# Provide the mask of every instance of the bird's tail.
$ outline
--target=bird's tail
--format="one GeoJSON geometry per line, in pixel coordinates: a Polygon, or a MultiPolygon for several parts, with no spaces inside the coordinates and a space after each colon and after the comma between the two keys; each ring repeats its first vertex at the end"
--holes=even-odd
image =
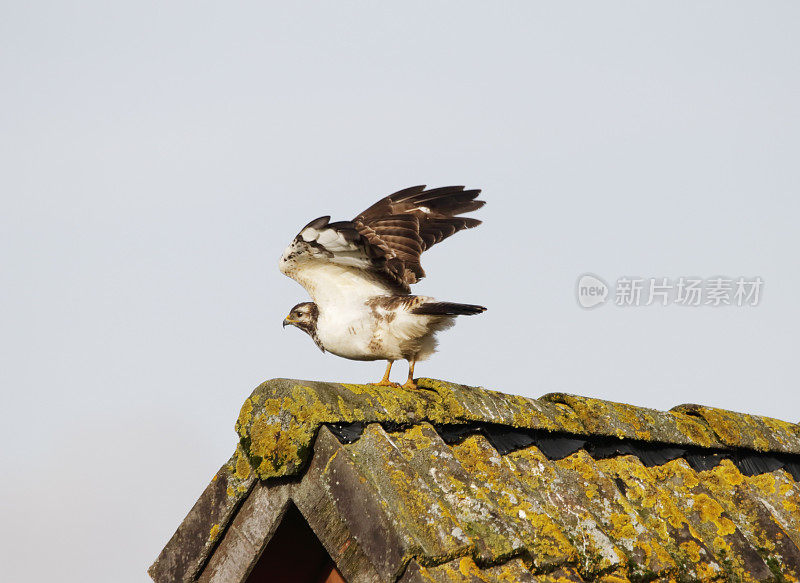
{"type": "Polygon", "coordinates": [[[440,316],[475,315],[486,311],[485,307],[477,305],[446,302],[428,302],[417,307],[412,310],[413,314],[423,315],[440,316]]]}

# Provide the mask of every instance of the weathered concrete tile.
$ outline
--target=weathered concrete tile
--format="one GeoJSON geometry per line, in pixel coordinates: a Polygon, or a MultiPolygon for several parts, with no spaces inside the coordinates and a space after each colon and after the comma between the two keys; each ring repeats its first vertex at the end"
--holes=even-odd
{"type": "Polygon", "coordinates": [[[553,462],[549,460],[535,447],[529,447],[503,456],[503,461],[525,486],[526,491],[540,500],[541,506],[553,522],[557,524],[578,551],[579,555],[576,567],[584,578],[591,580],[599,574],[621,567],[627,563],[626,555],[605,531],[592,511],[587,489],[580,483],[575,482],[571,472],[564,472],[553,462]]]}
{"type": "Polygon", "coordinates": [[[199,578],[199,583],[238,583],[243,582],[277,528],[289,503],[291,484],[278,484],[271,486],[257,483],[242,505],[199,578]]]}
{"type": "Polygon", "coordinates": [[[745,414],[709,407],[692,404],[686,404],[674,407],[672,411],[702,418],[714,432],[717,437],[724,445],[734,448],[746,448],[764,452],[776,452],[800,454],[800,436],[797,432],[794,424],[772,418],[745,414]]]}
{"type": "Polygon", "coordinates": [[[565,404],[574,411],[588,434],[640,440],[644,441],[706,447],[716,447],[720,445],[714,435],[704,424],[689,416],[603,400],[577,396],[564,393],[552,393],[544,396],[539,400],[565,404]]]}
{"type": "Polygon", "coordinates": [[[604,531],[625,554],[625,567],[630,578],[645,578],[653,576],[660,576],[677,569],[677,565],[669,553],[660,542],[657,535],[649,530],[635,509],[622,494],[611,477],[602,472],[595,460],[586,451],[579,451],[555,463],[564,478],[585,492],[585,506],[590,511],[604,531]]]}
{"type": "Polygon", "coordinates": [[[750,484],[731,461],[725,459],[721,464],[711,470],[699,473],[703,482],[753,548],[759,553],[764,561],[774,573],[780,572],[785,578],[800,580],[800,551],[788,534],[781,526],[771,510],[751,488],[750,484]]]}
{"type": "Polygon", "coordinates": [[[415,542],[408,552],[413,556],[435,563],[474,553],[476,542],[469,537],[438,491],[434,490],[425,478],[419,475],[413,465],[408,462],[379,424],[372,424],[366,428],[361,438],[356,443],[345,446],[359,472],[377,492],[377,496],[393,523],[394,531],[415,542]]]}
{"type": "Polygon", "coordinates": [[[327,429],[323,426],[315,443],[313,458],[303,479],[293,491],[292,499],[345,578],[350,583],[376,583],[395,580],[418,547],[415,540],[397,528],[392,510],[385,507],[380,494],[362,474],[349,453],[327,429]]]}
{"type": "Polygon", "coordinates": [[[246,496],[256,480],[247,459],[239,447],[227,463],[222,466],[148,571],[156,583],[170,583],[192,581],[202,567],[232,518],[237,507],[246,496]]]}
{"type": "Polygon", "coordinates": [[[454,568],[448,573],[444,569],[434,570],[436,567],[426,567],[422,566],[416,561],[412,561],[408,566],[403,576],[398,583],[472,583],[485,583],[485,580],[474,574],[466,573],[460,573],[458,570],[458,564],[460,560],[456,559],[454,568]]]}
{"type": "Polygon", "coordinates": [[[758,553],[749,543],[720,503],[703,483],[700,475],[691,468],[685,460],[675,460],[661,466],[648,469],[656,476],[658,487],[674,498],[675,504],[682,509],[691,526],[693,535],[703,541],[706,548],[714,554],[714,559],[723,569],[723,576],[731,580],[746,581],[757,581],[768,580],[773,574],[758,553]]]}
{"type": "Polygon", "coordinates": [[[475,558],[483,564],[501,561],[525,548],[521,534],[528,529],[518,516],[506,516],[496,504],[486,488],[463,468],[449,448],[429,424],[415,426],[405,431],[391,433],[387,436],[420,478],[426,481],[440,504],[447,508],[461,530],[475,542],[475,558]]]}
{"type": "Polygon", "coordinates": [[[622,456],[615,458],[597,461],[597,466],[606,476],[610,477],[627,501],[636,511],[645,527],[672,556],[682,579],[696,581],[711,581],[720,577],[723,568],[713,559],[713,553],[707,549],[703,541],[693,534],[693,530],[681,506],[677,504],[674,498],[661,488],[655,474],[634,456],[622,456]]]}
{"type": "Polygon", "coordinates": [[[537,574],[535,580],[539,583],[583,583],[584,580],[576,569],[572,567],[565,567],[545,573],[537,574]]]}
{"type": "Polygon", "coordinates": [[[433,379],[419,379],[419,385],[427,389],[435,390],[439,397],[442,411],[437,418],[428,418],[433,423],[463,423],[477,421],[530,429],[536,429],[574,433],[582,433],[584,429],[578,417],[567,407],[561,407],[545,400],[538,400],[477,387],[466,386],[433,379]]]}
{"type": "MultiPolygon", "coordinates": [[[[532,492],[514,475],[509,466],[483,436],[475,435],[452,447],[452,453],[464,471],[472,480],[468,494],[477,499],[490,502],[492,507],[519,536],[536,569],[550,570],[555,567],[577,562],[579,553],[558,525],[548,516],[541,499],[532,492]]],[[[490,521],[489,527],[494,528],[490,521]]]]}
{"type": "Polygon", "coordinates": [[[494,423],[516,427],[554,431],[581,431],[581,424],[568,408],[512,395],[428,379],[420,379],[419,384],[429,390],[410,390],[363,385],[354,385],[282,379],[275,379],[258,386],[242,407],[236,426],[242,445],[259,477],[263,479],[295,475],[301,472],[308,461],[312,440],[323,423],[382,422],[408,424],[426,421],[436,424],[453,424],[473,422],[494,423]]]}
{"type": "Polygon", "coordinates": [[[751,489],[752,494],[760,500],[769,510],[773,518],[779,523],[786,534],[792,541],[796,547],[800,548],[800,485],[786,471],[778,470],[773,472],[745,478],[751,489]]]}
{"type": "Polygon", "coordinates": [[[597,579],[597,583],[631,583],[630,579],[626,575],[621,573],[616,572],[612,573],[605,574],[597,579]]]}
{"type": "Polygon", "coordinates": [[[513,559],[501,565],[480,569],[470,557],[463,557],[438,566],[424,567],[415,562],[411,563],[400,583],[538,583],[543,580],[533,576],[522,561],[518,559],[513,559]]]}

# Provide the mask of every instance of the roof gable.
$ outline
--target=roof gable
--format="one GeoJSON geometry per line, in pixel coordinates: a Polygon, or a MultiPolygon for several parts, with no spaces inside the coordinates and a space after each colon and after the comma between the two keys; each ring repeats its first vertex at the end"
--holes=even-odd
{"type": "Polygon", "coordinates": [[[574,581],[675,579],[764,581],[800,579],[800,428],[790,423],[687,404],[665,412],[563,394],[531,399],[422,378],[419,391],[277,379],[260,385],[245,403],[236,426],[241,445],[210,486],[195,508],[150,571],[155,580],[244,581],[214,574],[243,572],[254,563],[287,503],[295,503],[348,581],[574,581]],[[204,536],[187,536],[200,528],[204,536]]]}

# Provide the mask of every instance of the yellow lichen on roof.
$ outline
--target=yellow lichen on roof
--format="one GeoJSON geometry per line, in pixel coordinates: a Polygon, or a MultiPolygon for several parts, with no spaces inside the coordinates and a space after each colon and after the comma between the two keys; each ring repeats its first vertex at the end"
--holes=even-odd
{"type": "Polygon", "coordinates": [[[562,393],[550,393],[541,399],[565,404],[574,410],[583,425],[590,434],[611,436],[644,441],[713,447],[720,445],[710,430],[703,424],[688,416],[620,403],[562,393]]]}
{"type": "MultiPolygon", "coordinates": [[[[261,384],[242,406],[236,426],[241,443],[208,488],[187,536],[176,536],[178,555],[189,540],[199,549],[192,565],[203,565],[203,555],[234,533],[231,519],[258,478],[264,481],[258,488],[296,488],[314,500],[293,499],[303,513],[326,499],[325,517],[342,523],[351,553],[366,539],[389,537],[374,548],[386,580],[446,582],[599,583],[800,581],[800,428],[792,423],[687,404],[666,412],[560,393],[534,399],[422,378],[418,390],[279,379],[261,384]],[[196,521],[200,509],[208,519],[196,521]]],[[[323,542],[331,552],[340,547],[339,539],[323,542]]]]}
{"type": "Polygon", "coordinates": [[[396,530],[408,543],[408,558],[419,557],[424,563],[439,563],[474,552],[475,542],[463,529],[458,517],[451,505],[402,455],[395,444],[377,423],[368,426],[359,440],[346,448],[351,457],[351,462],[373,487],[386,507],[396,530]]]}
{"type": "Polygon", "coordinates": [[[800,486],[787,472],[781,470],[744,478],[759,497],[782,527],[787,536],[793,541],[796,547],[800,548],[800,486]]]}
{"type": "Polygon", "coordinates": [[[720,515],[723,510],[730,519],[732,529],[735,525],[768,566],[775,564],[783,565],[783,576],[800,580],[800,552],[789,534],[781,525],[777,515],[757,489],[753,489],[750,483],[729,460],[723,460],[717,467],[703,473],[703,482],[711,492],[719,505],[720,515]]]}
{"type": "Polygon", "coordinates": [[[685,404],[673,408],[672,412],[695,416],[704,420],[715,434],[721,443],[730,447],[740,447],[766,452],[779,452],[800,454],[800,432],[795,424],[772,418],[734,412],[721,409],[691,404],[685,404]]]}
{"type": "Polygon", "coordinates": [[[692,531],[713,554],[715,559],[723,569],[724,576],[741,581],[755,581],[771,575],[768,567],[751,546],[704,483],[701,476],[696,472],[683,460],[675,460],[658,467],[650,468],[655,477],[657,485],[673,496],[677,505],[681,508],[692,527],[692,531]]]}
{"type": "Polygon", "coordinates": [[[760,451],[800,453],[800,431],[795,425],[777,420],[740,414],[687,404],[666,412],[560,393],[549,394],[538,400],[429,379],[419,379],[420,390],[393,389],[371,385],[353,385],[277,379],[260,385],[242,407],[236,428],[257,474],[263,479],[300,473],[307,460],[312,441],[320,425],[325,423],[380,422],[411,424],[427,421],[436,425],[482,423],[578,435],[609,436],[640,441],[708,448],[745,447],[760,451]]]}
{"type": "Polygon", "coordinates": [[[448,423],[474,421],[502,424],[515,427],[579,433],[585,429],[573,411],[555,406],[546,400],[537,400],[476,387],[470,387],[432,379],[419,379],[419,386],[425,389],[433,390],[438,396],[437,403],[440,409],[428,413],[428,420],[434,423],[448,423]]]}
{"type": "Polygon", "coordinates": [[[699,538],[679,505],[668,490],[661,488],[655,475],[634,456],[621,456],[616,458],[597,461],[598,466],[603,472],[614,480],[649,531],[670,554],[677,565],[681,567],[687,576],[696,581],[708,581],[716,579],[723,570],[699,538]]]}
{"type": "Polygon", "coordinates": [[[556,463],[562,472],[568,472],[567,479],[576,484],[582,485],[587,493],[588,505],[599,525],[603,530],[625,554],[625,566],[628,571],[627,575],[633,578],[640,578],[651,574],[660,576],[677,569],[677,565],[662,544],[667,539],[659,540],[657,534],[650,531],[611,478],[602,471],[595,460],[585,451],[580,451],[556,463]]]}
{"type": "MultiPolygon", "coordinates": [[[[474,557],[483,563],[495,563],[516,554],[523,549],[522,529],[517,516],[504,513],[498,508],[492,492],[468,473],[430,425],[424,424],[404,431],[386,436],[406,460],[417,476],[431,487],[431,491],[437,493],[437,498],[453,517],[464,535],[474,542],[474,557]],[[493,521],[487,521],[485,516],[493,516],[493,521]]],[[[407,516],[408,521],[416,520],[414,516],[407,516]]],[[[407,482],[400,486],[407,490],[407,482]]]]}
{"type": "Polygon", "coordinates": [[[518,559],[514,559],[500,566],[480,569],[470,557],[465,557],[434,567],[421,567],[419,571],[420,579],[425,582],[436,583],[463,583],[467,581],[475,583],[532,583],[542,581],[539,577],[533,578],[523,562],[518,559]]]}
{"type": "Polygon", "coordinates": [[[476,494],[491,500],[498,508],[502,516],[514,524],[530,554],[534,567],[545,569],[564,564],[575,563],[578,559],[578,551],[558,525],[548,516],[540,499],[517,479],[513,467],[497,453],[483,436],[477,435],[468,438],[461,443],[452,447],[453,454],[477,486],[476,494]]]}
{"type": "Polygon", "coordinates": [[[425,421],[438,424],[461,424],[471,422],[492,423],[530,429],[572,432],[583,432],[581,424],[570,411],[545,401],[540,402],[527,398],[427,379],[419,379],[420,390],[393,389],[371,385],[353,385],[277,379],[261,384],[243,405],[236,425],[236,429],[259,477],[263,479],[280,476],[297,474],[306,463],[314,436],[322,423],[385,422],[409,424],[425,421]]]}
{"type": "Polygon", "coordinates": [[[583,577],[590,579],[601,573],[610,571],[623,565],[626,561],[625,554],[603,530],[590,510],[590,498],[583,480],[574,483],[573,476],[560,470],[556,464],[548,459],[535,447],[529,447],[503,456],[525,488],[539,497],[543,509],[552,520],[559,526],[579,553],[578,561],[576,566],[583,577]]]}

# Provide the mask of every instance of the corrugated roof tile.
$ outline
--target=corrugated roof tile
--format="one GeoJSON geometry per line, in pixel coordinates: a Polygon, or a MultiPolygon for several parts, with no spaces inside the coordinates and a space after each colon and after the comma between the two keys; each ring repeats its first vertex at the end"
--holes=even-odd
{"type": "Polygon", "coordinates": [[[695,534],[681,507],[669,493],[660,487],[655,475],[640,460],[633,456],[621,456],[616,458],[598,461],[597,464],[601,471],[613,480],[630,505],[635,509],[643,523],[669,553],[684,572],[683,576],[695,581],[711,581],[717,579],[722,572],[722,567],[714,560],[713,555],[695,534]]]}
{"type": "Polygon", "coordinates": [[[439,491],[431,487],[427,479],[419,475],[413,466],[406,459],[379,424],[371,424],[365,430],[360,440],[344,447],[352,456],[354,464],[365,478],[371,482],[379,494],[381,502],[393,519],[397,530],[406,533],[417,542],[418,547],[410,551],[424,561],[436,563],[471,553],[475,550],[475,542],[463,529],[439,491]]]}
{"type": "Polygon", "coordinates": [[[323,423],[382,422],[409,424],[425,421],[436,424],[460,424],[477,422],[548,431],[583,432],[580,422],[570,410],[546,401],[539,401],[483,389],[428,379],[419,379],[418,383],[422,390],[388,389],[372,385],[355,385],[281,379],[275,379],[260,384],[242,406],[236,426],[242,444],[249,455],[256,473],[263,479],[294,475],[301,472],[308,460],[311,444],[318,429],[323,423]]]}
{"type": "Polygon", "coordinates": [[[578,551],[578,562],[576,566],[583,577],[591,579],[601,573],[621,567],[626,563],[625,554],[599,524],[591,509],[589,495],[583,485],[583,479],[579,483],[573,482],[571,474],[563,472],[554,462],[549,460],[534,446],[508,454],[503,458],[510,468],[525,486],[527,491],[539,496],[544,510],[548,515],[562,530],[578,551]]]}
{"type": "Polygon", "coordinates": [[[724,460],[716,467],[700,474],[703,482],[753,548],[757,551],[767,565],[771,568],[779,565],[783,566],[783,575],[800,581],[800,550],[780,525],[776,517],[757,492],[752,489],[750,483],[730,460],[724,460]]]}
{"type": "MultiPolygon", "coordinates": [[[[533,576],[520,559],[513,559],[500,566],[485,568],[478,567],[470,557],[464,557],[438,566],[426,567],[415,564],[411,565],[401,583],[541,583],[542,579],[533,576]]],[[[571,581],[565,581],[562,583],[571,583],[571,581]]]]}
{"type": "Polygon", "coordinates": [[[660,543],[657,536],[649,530],[610,477],[603,473],[593,458],[584,451],[580,451],[555,463],[565,475],[565,479],[583,488],[586,494],[587,505],[605,532],[625,554],[625,565],[631,578],[638,578],[662,575],[678,567],[670,555],[660,543]]]}
{"type": "Polygon", "coordinates": [[[713,552],[715,561],[722,566],[724,577],[742,581],[758,581],[770,578],[772,574],[769,568],[756,551],[752,547],[702,480],[701,472],[695,472],[685,460],[675,460],[651,469],[655,477],[655,484],[674,498],[676,504],[682,509],[691,526],[693,535],[701,539],[707,549],[713,552]]]}
{"type": "Polygon", "coordinates": [[[540,399],[553,402],[566,404],[574,411],[589,434],[654,442],[707,447],[718,447],[720,443],[705,425],[688,416],[609,401],[561,393],[549,393],[540,399]]]}
{"type": "Polygon", "coordinates": [[[713,431],[721,443],[728,447],[752,449],[763,452],[779,452],[793,454],[800,454],[800,436],[794,424],[771,418],[734,412],[722,409],[692,404],[685,404],[674,407],[672,411],[702,418],[713,431]]]}
{"type": "Polygon", "coordinates": [[[161,582],[192,579],[229,526],[232,515],[258,477],[262,488],[291,484],[291,498],[330,553],[353,581],[457,582],[624,583],[732,580],[743,581],[800,581],[800,432],[795,424],[688,404],[666,412],[555,392],[537,400],[422,378],[419,391],[280,379],[262,384],[243,405],[237,425],[241,445],[197,504],[205,516],[194,509],[150,572],[161,582]]]}
{"type": "Polygon", "coordinates": [[[452,451],[477,488],[475,495],[493,500],[503,516],[508,517],[516,527],[521,537],[535,567],[541,570],[548,570],[561,565],[575,563],[578,558],[578,551],[558,525],[546,513],[541,497],[529,489],[514,473],[509,465],[482,435],[475,435],[452,447],[452,451]]]}
{"type": "Polygon", "coordinates": [[[429,424],[422,424],[407,430],[389,434],[388,437],[421,479],[427,482],[441,504],[447,508],[456,521],[456,527],[476,543],[475,558],[483,564],[498,562],[524,550],[523,534],[528,526],[518,516],[503,512],[496,502],[496,491],[491,490],[483,483],[467,473],[449,448],[429,424]]]}

